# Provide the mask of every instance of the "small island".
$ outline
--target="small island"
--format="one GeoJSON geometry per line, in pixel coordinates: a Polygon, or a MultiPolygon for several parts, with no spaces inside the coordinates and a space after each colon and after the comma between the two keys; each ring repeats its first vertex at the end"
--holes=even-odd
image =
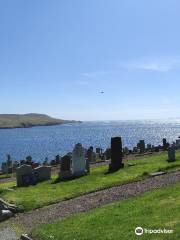
{"type": "Polygon", "coordinates": [[[33,113],[29,113],[27,114],[0,114],[0,129],[22,128],[26,128],[38,126],[47,126],[64,124],[71,123],[80,123],[80,121],[68,120],[57,119],[44,114],[33,113]]]}

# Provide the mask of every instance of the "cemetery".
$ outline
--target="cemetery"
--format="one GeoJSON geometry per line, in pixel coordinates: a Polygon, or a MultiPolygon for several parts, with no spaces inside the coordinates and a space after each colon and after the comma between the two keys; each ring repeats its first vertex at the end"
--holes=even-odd
{"type": "MultiPolygon", "coordinates": [[[[45,206],[50,206],[49,210],[58,218],[59,214],[64,214],[60,212],[55,213],[55,204],[60,204],[66,201],[72,201],[77,198],[82,197],[97,191],[109,191],[114,187],[120,188],[129,184],[138,182],[149,181],[157,177],[163,177],[162,186],[170,174],[176,174],[180,168],[180,160],[179,141],[170,145],[163,139],[162,146],[150,146],[150,143],[146,146],[144,140],[140,140],[136,147],[132,150],[122,146],[122,141],[121,137],[115,137],[111,139],[111,146],[103,152],[101,148],[96,148],[94,153],[93,147],[85,148],[78,142],[74,147],[72,152],[61,157],[56,155],[57,166],[58,172],[52,172],[53,166],[47,163],[42,165],[38,165],[29,157],[21,164],[17,164],[15,177],[11,180],[0,182],[0,196],[3,202],[1,209],[1,216],[0,220],[8,219],[10,225],[16,220],[20,229],[26,226],[26,230],[35,240],[38,235],[38,240],[49,239],[48,237],[43,238],[39,237],[41,234],[44,236],[48,235],[48,224],[36,229],[34,223],[38,220],[25,220],[29,224],[22,223],[22,220],[17,216],[21,216],[21,212],[27,213],[39,208],[39,218],[41,218],[41,212],[45,206]],[[9,208],[3,203],[10,204],[9,208]],[[30,225],[32,221],[34,228],[30,225]]],[[[50,227],[56,236],[55,228],[57,224],[60,228],[64,224],[63,228],[64,232],[69,223],[65,221],[56,222],[50,227]]],[[[83,219],[85,228],[88,217],[85,213],[83,216],[80,215],[77,222],[83,219]]],[[[13,166],[9,155],[7,161],[3,166],[13,166]]],[[[112,199],[117,197],[113,192],[105,197],[111,196],[112,199]]],[[[100,196],[98,207],[104,204],[100,196]]],[[[87,236],[80,230],[80,235],[82,235],[79,239],[87,236]]],[[[176,175],[174,184],[178,181],[179,175],[176,175]]],[[[94,201],[97,205],[97,200],[91,200],[90,208],[94,201]]],[[[107,206],[107,213],[111,210],[111,206],[107,206]]],[[[98,213],[106,210],[99,208],[98,213]]],[[[115,209],[118,208],[118,204],[115,204],[115,209]]],[[[69,221],[74,221],[72,216],[69,221]]],[[[153,181],[149,189],[153,186],[153,181]]],[[[128,206],[128,202],[123,204],[128,206]]],[[[68,239],[72,239],[70,234],[68,239]]],[[[147,200],[138,200],[139,202],[147,200]]],[[[86,208],[88,207],[88,199],[86,208]]],[[[92,217],[97,217],[92,214],[92,217]]],[[[105,218],[108,217],[105,213],[105,218]]],[[[123,195],[124,198],[126,190],[123,195]]],[[[71,212],[73,210],[66,210],[71,212]]]]}
{"type": "Polygon", "coordinates": [[[33,0],[1,0],[0,5],[0,153],[0,240],[180,240],[180,79],[180,55],[179,51],[180,39],[179,23],[180,19],[180,0],[137,1],[129,0],[88,0],[67,1],[33,0]]]}

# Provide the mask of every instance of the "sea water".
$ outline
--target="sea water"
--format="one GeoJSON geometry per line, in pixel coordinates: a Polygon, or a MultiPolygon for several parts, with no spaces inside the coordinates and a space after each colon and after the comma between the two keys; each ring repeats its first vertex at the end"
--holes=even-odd
{"type": "Polygon", "coordinates": [[[25,159],[26,156],[31,155],[34,161],[38,161],[42,162],[46,157],[50,160],[54,159],[57,154],[62,155],[71,151],[74,145],[79,142],[85,147],[93,146],[94,147],[100,147],[104,149],[110,146],[111,137],[116,136],[121,136],[123,141],[123,145],[128,147],[131,149],[135,146],[140,139],[144,139],[146,143],[157,145],[162,144],[162,140],[165,136],[169,142],[175,141],[180,135],[180,121],[172,121],[109,121],[87,122],[72,124],[68,124],[52,126],[35,127],[31,128],[4,129],[0,129],[0,163],[6,159],[6,155],[10,153],[12,160],[18,160],[25,159]]]}

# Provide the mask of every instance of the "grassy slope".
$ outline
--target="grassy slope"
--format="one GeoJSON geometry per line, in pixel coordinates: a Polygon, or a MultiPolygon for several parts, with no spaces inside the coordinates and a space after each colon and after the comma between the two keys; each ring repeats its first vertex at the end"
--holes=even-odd
{"type": "Polygon", "coordinates": [[[139,239],[144,240],[179,240],[180,238],[180,182],[179,184],[173,185],[169,187],[151,191],[140,196],[125,201],[107,205],[87,213],[80,214],[69,217],[64,220],[53,223],[52,224],[39,226],[36,230],[33,231],[32,236],[42,240],[70,240],[74,239],[83,240],[90,240],[94,239],[101,240],[114,240],[118,239],[129,240],[139,239]],[[139,226],[143,228],[152,229],[170,229],[174,230],[174,234],[145,234],[141,237],[135,236],[134,229],[139,226]]]}
{"type": "Polygon", "coordinates": [[[148,157],[141,159],[133,161],[136,165],[132,167],[127,166],[128,160],[125,164],[125,168],[118,171],[118,172],[111,174],[105,174],[108,167],[104,166],[93,168],[91,174],[71,181],[57,183],[53,184],[54,179],[55,181],[55,175],[52,180],[40,183],[35,186],[24,187],[20,188],[17,188],[13,191],[2,190],[5,188],[15,186],[15,182],[0,183],[0,196],[10,202],[15,203],[26,211],[37,208],[57,202],[65,199],[74,197],[87,192],[96,190],[137,180],[146,177],[145,173],[150,172],[166,169],[180,168],[180,154],[178,151],[177,156],[177,161],[173,163],[168,163],[166,160],[167,156],[164,154],[158,156],[148,157]]]}
{"type": "Polygon", "coordinates": [[[46,115],[40,114],[27,114],[23,115],[13,114],[0,114],[0,128],[13,128],[18,127],[16,128],[26,127],[37,126],[50,125],[66,123],[71,122],[71,121],[64,120],[52,118],[46,115]]]}

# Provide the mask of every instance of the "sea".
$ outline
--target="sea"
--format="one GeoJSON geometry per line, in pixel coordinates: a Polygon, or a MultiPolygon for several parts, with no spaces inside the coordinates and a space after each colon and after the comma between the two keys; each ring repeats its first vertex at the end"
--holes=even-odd
{"type": "Polygon", "coordinates": [[[34,161],[41,162],[47,157],[50,160],[54,159],[57,154],[62,155],[72,151],[73,147],[76,143],[82,143],[84,147],[88,148],[89,146],[98,147],[105,149],[110,146],[111,137],[118,136],[122,136],[123,146],[132,149],[140,139],[144,139],[146,144],[150,144],[157,145],[162,144],[162,139],[166,137],[169,142],[175,141],[180,135],[180,120],[173,120],[159,121],[147,120],[145,121],[100,121],[77,123],[60,125],[50,126],[46,126],[27,128],[5,129],[0,129],[0,163],[6,160],[6,155],[10,153],[12,161],[26,159],[26,156],[31,155],[34,161]]]}

